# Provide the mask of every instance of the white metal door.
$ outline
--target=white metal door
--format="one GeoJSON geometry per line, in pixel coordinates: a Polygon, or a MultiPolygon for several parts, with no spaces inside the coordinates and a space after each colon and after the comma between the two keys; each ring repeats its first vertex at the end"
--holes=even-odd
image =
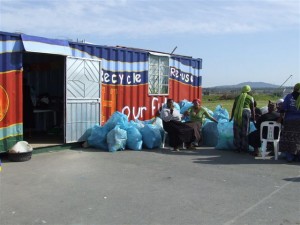
{"type": "Polygon", "coordinates": [[[65,125],[65,142],[67,143],[85,141],[90,128],[99,123],[101,116],[101,81],[100,77],[101,65],[101,61],[97,60],[71,57],[66,57],[66,85],[65,125]]]}

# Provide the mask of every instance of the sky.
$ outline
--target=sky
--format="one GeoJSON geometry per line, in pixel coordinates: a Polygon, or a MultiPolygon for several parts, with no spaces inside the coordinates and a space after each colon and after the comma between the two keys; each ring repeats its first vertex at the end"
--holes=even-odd
{"type": "Polygon", "coordinates": [[[31,35],[60,39],[82,40],[100,45],[133,47],[170,53],[175,49],[174,53],[203,59],[202,72],[202,87],[211,87],[223,85],[233,85],[245,82],[264,82],[278,85],[291,86],[300,81],[300,0],[294,0],[139,0],[0,0],[0,31],[11,32],[19,32],[31,35]]]}

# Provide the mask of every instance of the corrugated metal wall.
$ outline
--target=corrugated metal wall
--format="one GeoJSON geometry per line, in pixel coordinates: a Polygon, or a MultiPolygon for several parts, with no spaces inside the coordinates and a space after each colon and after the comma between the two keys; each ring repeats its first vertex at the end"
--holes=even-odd
{"type": "Polygon", "coordinates": [[[22,104],[23,103],[22,96],[22,54],[23,48],[20,40],[18,35],[11,35],[6,33],[0,32],[0,101],[0,151],[9,149],[13,145],[18,141],[22,140],[23,128],[22,121],[23,115],[22,104]]]}
{"type": "Polygon", "coordinates": [[[169,95],[148,95],[148,82],[149,52],[129,49],[104,46],[96,46],[77,43],[71,43],[72,53],[73,57],[96,58],[102,60],[102,112],[103,114],[101,119],[102,123],[106,122],[109,117],[117,110],[129,116],[129,119],[135,119],[146,120],[152,118],[161,105],[166,102],[167,98],[172,98],[177,102],[186,99],[191,101],[195,98],[201,98],[202,94],[200,70],[202,66],[202,60],[188,57],[174,56],[170,57],[170,65],[171,71],[177,70],[178,76],[174,76],[170,75],[169,86],[169,95]]]}
{"type": "MultiPolygon", "coordinates": [[[[119,111],[128,115],[130,119],[135,119],[146,120],[152,118],[161,105],[165,103],[168,98],[172,98],[177,102],[186,99],[191,101],[195,98],[201,98],[202,94],[202,78],[200,74],[202,67],[202,60],[184,56],[174,55],[170,56],[170,60],[169,95],[149,95],[148,88],[149,51],[143,50],[120,47],[99,46],[82,43],[71,42],[70,45],[72,56],[76,57],[101,59],[102,63],[102,72],[101,76],[102,84],[101,98],[102,110],[102,123],[106,122],[115,111],[119,111]]],[[[22,139],[23,128],[22,119],[22,103],[22,75],[23,57],[24,50],[20,35],[8,33],[0,32],[0,81],[1,89],[0,98],[1,102],[0,115],[0,150],[8,147],[11,143],[15,143],[17,139],[22,139]],[[10,105],[6,108],[8,98],[10,105]]]]}

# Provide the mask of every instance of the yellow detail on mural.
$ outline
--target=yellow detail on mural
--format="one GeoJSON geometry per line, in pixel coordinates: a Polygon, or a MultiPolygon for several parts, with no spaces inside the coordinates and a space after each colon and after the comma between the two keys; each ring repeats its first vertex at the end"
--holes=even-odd
{"type": "Polygon", "coordinates": [[[0,120],[1,122],[4,118],[8,110],[9,106],[9,100],[8,95],[5,89],[0,85],[0,120]]]}

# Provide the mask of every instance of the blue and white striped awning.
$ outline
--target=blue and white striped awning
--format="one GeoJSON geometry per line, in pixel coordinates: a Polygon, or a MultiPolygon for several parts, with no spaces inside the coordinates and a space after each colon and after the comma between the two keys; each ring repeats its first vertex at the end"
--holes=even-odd
{"type": "Polygon", "coordinates": [[[68,56],[71,55],[71,50],[69,46],[69,42],[66,40],[53,39],[28,35],[22,34],[21,35],[21,36],[25,51],[29,52],[46,53],[51,54],[64,55],[68,56]]]}

